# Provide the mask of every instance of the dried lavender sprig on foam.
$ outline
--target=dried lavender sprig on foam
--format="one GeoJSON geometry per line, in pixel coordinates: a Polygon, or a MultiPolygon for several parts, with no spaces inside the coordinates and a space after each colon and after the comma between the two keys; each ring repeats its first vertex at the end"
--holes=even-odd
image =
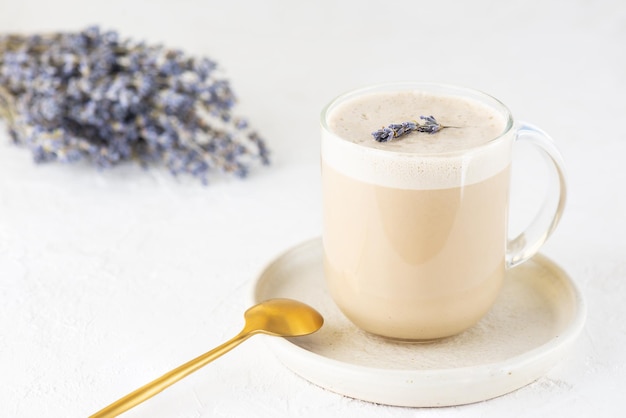
{"type": "Polygon", "coordinates": [[[438,123],[433,116],[420,116],[420,119],[425,121],[422,125],[414,121],[390,124],[388,127],[384,127],[372,133],[372,135],[377,142],[388,142],[394,139],[414,131],[433,134],[447,127],[438,123]]]}

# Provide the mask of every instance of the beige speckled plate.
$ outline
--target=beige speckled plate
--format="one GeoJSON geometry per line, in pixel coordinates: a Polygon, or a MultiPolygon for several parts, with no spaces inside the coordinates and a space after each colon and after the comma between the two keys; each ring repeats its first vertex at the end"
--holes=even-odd
{"type": "Polygon", "coordinates": [[[294,298],[312,305],[325,317],[325,323],[321,330],[309,336],[291,339],[270,338],[266,340],[281,361],[294,372],[313,383],[337,393],[362,400],[391,405],[416,407],[457,405],[485,400],[511,392],[539,378],[560,361],[583,328],[586,310],[581,294],[565,272],[541,254],[508,272],[500,298],[489,314],[476,326],[462,334],[433,343],[419,344],[394,342],[365,333],[350,323],[335,306],[327,292],[323,276],[321,239],[317,238],[292,248],[268,265],[254,284],[253,302],[278,297],[294,298]]]}

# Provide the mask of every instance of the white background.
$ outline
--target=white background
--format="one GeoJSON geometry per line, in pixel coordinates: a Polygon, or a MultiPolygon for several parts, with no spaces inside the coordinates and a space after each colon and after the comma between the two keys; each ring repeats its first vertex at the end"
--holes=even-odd
{"type": "MultiPolygon", "coordinates": [[[[0,32],[77,30],[92,24],[119,31],[122,36],[181,48],[190,54],[210,56],[221,64],[240,99],[239,110],[268,140],[274,164],[257,170],[245,181],[217,178],[206,188],[190,179],[172,179],[166,171],[146,171],[131,165],[100,173],[88,166],[34,165],[28,152],[12,145],[4,129],[0,133],[0,417],[83,417],[170,369],[228,339],[240,330],[252,281],[265,264],[287,248],[320,233],[319,146],[319,111],[334,95],[365,84],[401,80],[438,81],[482,89],[505,102],[517,118],[533,122],[553,135],[568,165],[570,196],[561,226],[541,251],[563,267],[578,284],[589,304],[587,327],[570,355],[545,377],[511,394],[474,405],[435,409],[394,408],[353,400],[316,387],[283,368],[262,340],[254,338],[224,357],[126,414],[130,417],[333,416],[387,417],[531,416],[598,417],[619,416],[626,412],[623,395],[626,385],[626,167],[626,7],[622,1],[309,1],[145,1],[0,0],[0,32]]],[[[521,227],[537,203],[533,190],[542,183],[542,172],[524,158],[515,172],[512,212],[513,229],[521,227]]]]}

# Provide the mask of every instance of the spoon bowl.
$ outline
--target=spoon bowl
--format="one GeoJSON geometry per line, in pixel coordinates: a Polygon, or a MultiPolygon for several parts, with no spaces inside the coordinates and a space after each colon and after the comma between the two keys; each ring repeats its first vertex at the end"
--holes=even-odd
{"type": "Polygon", "coordinates": [[[323,324],[323,317],[313,308],[301,302],[290,299],[270,299],[251,307],[244,313],[245,325],[241,332],[225,343],[169,372],[136,390],[90,416],[90,418],[108,418],[115,417],[133,407],[159,393],[166,388],[231,350],[251,336],[260,333],[273,336],[288,337],[296,337],[310,334],[320,329],[323,324]]]}
{"type": "Polygon", "coordinates": [[[320,329],[323,324],[323,318],[319,313],[308,305],[291,299],[272,299],[263,302],[252,307],[247,310],[244,315],[246,323],[246,327],[252,333],[262,333],[273,336],[292,337],[302,336],[310,334],[320,329]]]}

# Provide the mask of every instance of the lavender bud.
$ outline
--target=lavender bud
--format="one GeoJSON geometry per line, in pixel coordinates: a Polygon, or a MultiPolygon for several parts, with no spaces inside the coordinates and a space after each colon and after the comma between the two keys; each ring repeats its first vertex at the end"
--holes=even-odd
{"type": "Polygon", "coordinates": [[[424,120],[425,122],[424,124],[419,126],[417,129],[421,132],[425,132],[430,134],[434,134],[443,128],[440,124],[439,125],[433,116],[420,116],[420,119],[424,120]]]}
{"type": "Polygon", "coordinates": [[[387,142],[394,138],[394,132],[392,128],[384,127],[374,132],[372,132],[372,134],[374,138],[377,142],[387,142]]]}

